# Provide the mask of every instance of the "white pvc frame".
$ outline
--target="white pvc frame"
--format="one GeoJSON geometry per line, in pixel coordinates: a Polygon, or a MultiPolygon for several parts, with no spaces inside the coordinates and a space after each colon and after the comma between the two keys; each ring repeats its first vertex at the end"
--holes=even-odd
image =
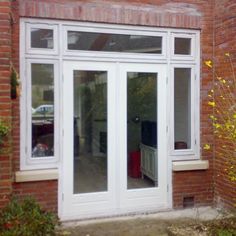
{"type": "MultiPolygon", "coordinates": [[[[168,135],[169,158],[173,160],[183,160],[200,159],[200,110],[199,106],[200,100],[200,44],[200,31],[194,30],[177,29],[121,25],[68,21],[46,20],[42,19],[22,18],[20,22],[20,73],[22,81],[22,96],[20,105],[21,119],[21,169],[34,169],[51,168],[56,167],[62,151],[61,145],[58,146],[58,154],[53,164],[43,163],[33,164],[30,162],[26,161],[26,156],[27,143],[25,135],[26,128],[28,124],[27,118],[25,115],[26,109],[25,102],[27,98],[27,91],[28,89],[26,81],[28,76],[26,60],[37,60],[39,64],[49,60],[56,62],[58,69],[55,73],[55,81],[58,81],[58,94],[63,93],[61,88],[63,79],[62,64],[64,60],[99,61],[122,62],[128,62],[159,63],[167,65],[167,119],[168,123],[166,128],[168,135]],[[162,36],[162,46],[163,44],[162,54],[126,53],[78,51],[67,50],[67,30],[78,30],[98,32],[104,32],[126,34],[132,34],[156,36],[162,36]],[[190,66],[194,68],[194,84],[195,98],[194,118],[194,131],[195,149],[191,152],[186,152],[183,150],[177,152],[173,150],[173,109],[171,97],[173,75],[172,70],[173,66],[181,66],[186,67],[190,66]],[[35,28],[54,29],[54,49],[36,49],[30,48],[30,39],[29,34],[31,27],[35,28]],[[180,37],[191,38],[191,55],[174,55],[174,37],[180,37]],[[64,38],[66,40],[59,40],[64,38]]],[[[61,124],[61,118],[59,114],[59,110],[63,111],[61,96],[59,96],[56,101],[58,102],[58,138],[57,143],[61,143],[60,138],[63,132],[61,124]]]]}
{"type": "MultiPolygon", "coordinates": [[[[43,60],[37,59],[29,59],[25,61],[26,65],[26,77],[22,81],[22,90],[27,92],[22,95],[21,100],[21,119],[28,122],[21,122],[21,131],[24,132],[24,136],[21,140],[21,147],[23,146],[25,148],[21,148],[21,164],[20,162],[21,169],[27,170],[28,169],[42,169],[55,168],[59,159],[59,94],[58,71],[59,69],[57,61],[48,59],[43,60]],[[54,155],[46,157],[32,157],[31,153],[32,133],[32,128],[31,123],[32,119],[31,108],[31,103],[32,99],[31,92],[31,64],[49,64],[53,65],[54,71],[54,155]]],[[[22,134],[21,132],[21,138],[22,134]]]]}
{"type": "Polygon", "coordinates": [[[119,59],[121,58],[132,59],[134,58],[143,60],[144,59],[151,60],[162,59],[162,60],[166,58],[166,42],[167,32],[149,30],[146,28],[142,30],[138,30],[133,27],[127,26],[123,27],[119,27],[115,26],[111,28],[105,27],[103,25],[99,24],[96,28],[90,24],[82,24],[78,26],[63,26],[63,38],[66,40],[63,40],[63,54],[73,57],[78,55],[83,56],[88,56],[92,54],[96,58],[107,57],[105,58],[119,59]],[[68,37],[67,35],[68,31],[92,32],[101,33],[108,33],[128,35],[132,34],[133,35],[142,35],[158,37],[162,37],[162,53],[160,54],[146,53],[116,52],[94,51],[72,50],[68,50],[68,37]]]}
{"type": "Polygon", "coordinates": [[[185,33],[173,32],[175,33],[171,33],[171,59],[174,60],[180,60],[195,61],[196,59],[196,42],[195,38],[196,38],[195,34],[189,33],[185,33]],[[181,38],[190,39],[190,49],[191,53],[188,55],[180,54],[176,54],[174,53],[175,45],[175,38],[181,38]]]}
{"type": "Polygon", "coordinates": [[[58,55],[58,48],[59,48],[57,39],[58,37],[58,25],[54,24],[50,24],[34,23],[26,23],[26,38],[25,42],[26,46],[26,53],[30,54],[34,54],[51,55],[58,55]],[[46,29],[53,30],[53,47],[52,49],[48,48],[35,48],[31,47],[31,29],[46,29]]]}
{"type": "Polygon", "coordinates": [[[170,106],[172,116],[171,117],[170,121],[171,125],[170,134],[170,139],[171,145],[169,150],[173,160],[180,160],[199,159],[199,140],[196,134],[198,133],[199,128],[198,124],[199,124],[198,116],[199,104],[198,99],[199,99],[198,95],[199,85],[199,80],[197,80],[197,75],[195,70],[195,66],[193,65],[172,64],[171,67],[171,73],[170,90],[172,95],[171,98],[170,106]],[[174,147],[174,139],[175,135],[174,124],[174,84],[175,80],[174,75],[174,69],[176,68],[187,68],[191,69],[191,89],[190,93],[191,97],[191,148],[189,149],[183,149],[175,150],[174,147]]]}

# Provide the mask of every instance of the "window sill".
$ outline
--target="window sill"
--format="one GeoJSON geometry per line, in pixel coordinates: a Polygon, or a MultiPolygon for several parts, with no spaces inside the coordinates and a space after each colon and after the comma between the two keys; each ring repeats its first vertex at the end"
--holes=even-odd
{"type": "Polygon", "coordinates": [[[172,162],[172,170],[175,171],[183,171],[200,170],[204,170],[209,169],[209,164],[208,160],[192,160],[190,161],[176,161],[172,162]]]}
{"type": "Polygon", "coordinates": [[[58,169],[50,169],[46,170],[35,170],[23,171],[19,171],[15,172],[15,182],[27,182],[38,181],[53,180],[57,180],[58,178],[58,169]]]}

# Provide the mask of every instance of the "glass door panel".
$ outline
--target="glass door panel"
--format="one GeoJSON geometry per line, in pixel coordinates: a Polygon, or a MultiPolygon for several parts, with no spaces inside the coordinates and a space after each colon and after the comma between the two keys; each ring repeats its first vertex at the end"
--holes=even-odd
{"type": "Polygon", "coordinates": [[[107,191],[107,71],[74,70],[74,146],[74,194],[107,191]]]}
{"type": "Polygon", "coordinates": [[[157,167],[158,163],[157,152],[157,73],[135,72],[127,72],[127,152],[128,174],[127,179],[128,189],[143,188],[148,188],[157,186],[158,181],[157,176],[157,167]]]}

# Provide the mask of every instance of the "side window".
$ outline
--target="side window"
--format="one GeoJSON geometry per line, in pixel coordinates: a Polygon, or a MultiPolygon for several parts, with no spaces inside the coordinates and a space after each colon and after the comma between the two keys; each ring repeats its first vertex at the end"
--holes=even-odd
{"type": "Polygon", "coordinates": [[[191,68],[174,68],[174,150],[185,149],[192,149],[192,130],[191,126],[192,122],[192,116],[191,105],[192,101],[191,86],[191,68]]]}
{"type": "Polygon", "coordinates": [[[181,65],[177,64],[172,66],[172,85],[171,94],[173,94],[171,97],[172,122],[171,147],[171,155],[174,160],[178,160],[199,159],[199,122],[198,118],[199,112],[199,97],[198,93],[199,87],[199,82],[196,76],[195,65],[181,65]]]}
{"type": "Polygon", "coordinates": [[[199,111],[200,113],[199,104],[199,96],[200,84],[198,75],[199,65],[199,34],[195,32],[176,31],[171,33],[171,42],[170,59],[172,63],[171,76],[171,87],[170,91],[171,107],[171,124],[170,147],[170,152],[173,160],[183,160],[198,159],[200,158],[199,137],[199,111]]]}
{"type": "Polygon", "coordinates": [[[54,65],[50,64],[32,63],[31,66],[31,125],[32,129],[31,134],[32,134],[31,143],[31,154],[32,158],[47,157],[54,156],[54,98],[54,65]]]}
{"type": "Polygon", "coordinates": [[[26,78],[22,84],[24,93],[22,96],[22,109],[24,110],[23,115],[22,129],[24,136],[22,136],[22,144],[24,147],[21,151],[22,156],[21,163],[21,169],[37,169],[54,168],[57,166],[58,154],[58,148],[57,146],[59,134],[58,121],[58,99],[59,95],[58,86],[58,63],[56,60],[46,59],[26,59],[26,78]]]}
{"type": "Polygon", "coordinates": [[[59,157],[57,145],[59,140],[58,115],[58,99],[59,91],[58,87],[59,79],[58,59],[59,55],[58,25],[51,22],[38,23],[33,20],[26,22],[21,22],[21,49],[24,54],[21,63],[24,63],[22,77],[21,119],[22,119],[21,131],[22,135],[21,146],[21,169],[36,169],[55,168],[59,157]],[[45,59],[39,59],[43,57],[45,59]]]}

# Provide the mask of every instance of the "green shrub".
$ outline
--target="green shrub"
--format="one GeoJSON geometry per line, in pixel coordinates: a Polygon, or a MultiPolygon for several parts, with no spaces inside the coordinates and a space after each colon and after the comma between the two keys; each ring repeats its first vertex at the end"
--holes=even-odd
{"type": "Polygon", "coordinates": [[[236,236],[236,216],[229,218],[224,218],[219,220],[211,221],[208,223],[208,227],[209,233],[208,235],[213,236],[236,236]]]}
{"type": "Polygon", "coordinates": [[[0,213],[0,236],[51,236],[55,235],[55,227],[57,223],[57,217],[52,213],[46,212],[41,209],[38,203],[33,199],[28,197],[21,201],[14,198],[9,203],[0,213]]]}
{"type": "Polygon", "coordinates": [[[218,234],[216,235],[221,236],[235,236],[236,235],[236,231],[232,230],[233,231],[229,230],[224,230],[226,229],[222,230],[220,230],[222,229],[218,230],[218,234]]]}
{"type": "Polygon", "coordinates": [[[3,142],[4,137],[6,137],[9,132],[10,128],[9,127],[6,123],[7,122],[5,122],[0,119],[0,146],[3,142]]]}

